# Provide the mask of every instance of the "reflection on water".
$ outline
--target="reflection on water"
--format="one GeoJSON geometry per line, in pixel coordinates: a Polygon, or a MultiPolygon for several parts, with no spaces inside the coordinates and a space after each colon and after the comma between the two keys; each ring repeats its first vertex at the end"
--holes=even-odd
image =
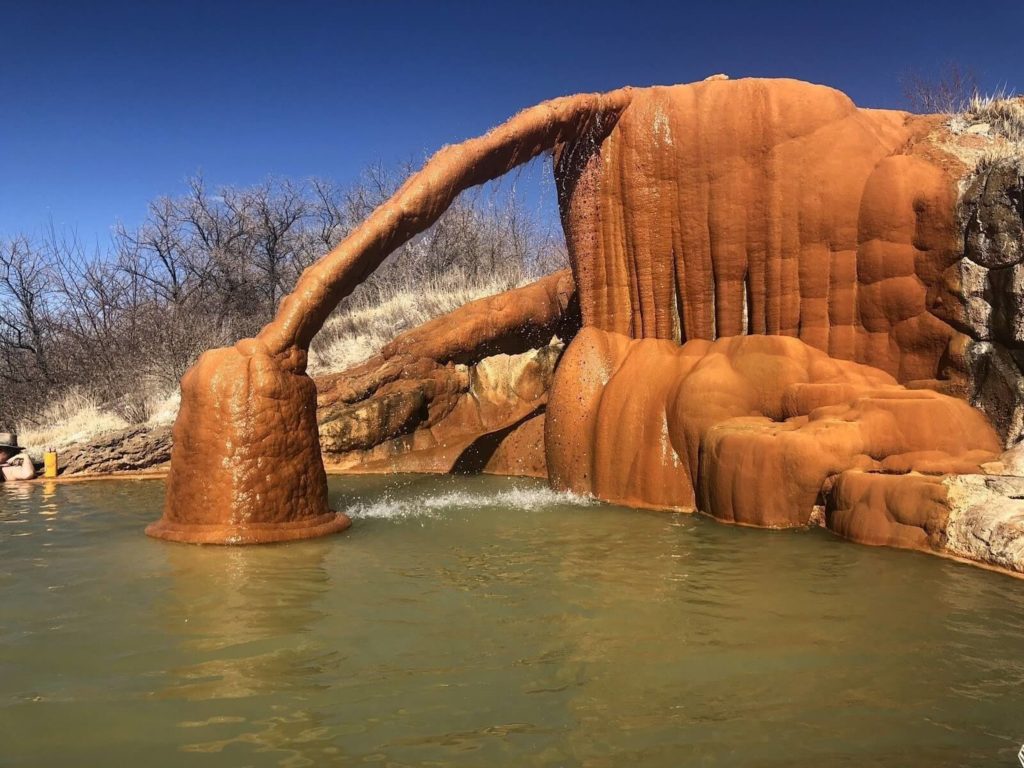
{"type": "Polygon", "coordinates": [[[1024,582],[924,556],[848,545],[818,531],[775,533],[725,527],[702,519],[623,510],[553,493],[532,482],[479,478],[378,478],[333,479],[333,502],[357,516],[353,528],[342,536],[281,546],[233,549],[193,547],[149,540],[140,529],[160,511],[163,485],[154,481],[0,486],[0,762],[21,765],[97,764],[298,766],[379,763],[394,765],[892,765],[1011,765],[1024,733],[1024,582]]]}
{"type": "Polygon", "coordinates": [[[323,567],[325,544],[318,542],[305,548],[301,562],[285,547],[212,549],[197,547],[171,547],[166,554],[170,569],[166,608],[159,613],[163,631],[177,635],[184,656],[209,660],[168,670],[181,683],[170,687],[160,695],[197,699],[243,697],[274,690],[294,657],[302,658],[302,646],[282,646],[280,637],[305,636],[324,614],[315,607],[319,598],[328,588],[329,579],[323,567]]]}

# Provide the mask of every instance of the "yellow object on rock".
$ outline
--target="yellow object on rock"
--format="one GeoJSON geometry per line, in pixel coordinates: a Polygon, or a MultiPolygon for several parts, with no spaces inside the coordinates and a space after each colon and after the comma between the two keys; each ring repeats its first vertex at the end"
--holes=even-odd
{"type": "Polygon", "coordinates": [[[45,452],[44,453],[44,477],[49,478],[53,478],[57,477],[58,471],[57,452],[50,450],[45,452]]]}

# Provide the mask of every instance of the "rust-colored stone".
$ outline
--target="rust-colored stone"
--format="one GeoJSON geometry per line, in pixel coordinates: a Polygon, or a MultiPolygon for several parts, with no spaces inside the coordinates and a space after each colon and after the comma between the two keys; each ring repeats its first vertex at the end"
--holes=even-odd
{"type": "Polygon", "coordinates": [[[927,289],[958,256],[955,229],[956,179],[961,167],[942,168],[927,134],[939,126],[939,117],[857,108],[847,96],[833,89],[792,80],[741,79],[645,89],[634,93],[632,103],[600,145],[585,140],[566,145],[557,158],[562,215],[577,281],[584,324],[635,337],[682,341],[748,334],[792,335],[836,358],[858,361],[883,369],[903,382],[945,377],[942,362],[954,329],[928,312],[927,289]]]}
{"type": "Polygon", "coordinates": [[[638,339],[585,327],[566,350],[549,397],[545,427],[549,477],[554,486],[633,506],[702,511],[727,522],[770,527],[805,526],[830,479],[850,468],[926,473],[973,472],[999,454],[1001,442],[984,415],[958,399],[928,390],[909,390],[879,369],[834,358],[789,336],[737,336],[711,341],[696,339],[681,345],[662,339],[638,339]]]}
{"type": "MultiPolygon", "coordinates": [[[[485,472],[545,476],[543,445],[525,441],[519,428],[525,419],[543,418],[543,410],[562,344],[554,344],[516,355],[495,354],[467,365],[445,364],[403,353],[384,361],[380,356],[347,373],[332,375],[320,396],[320,439],[325,462],[331,471],[382,472],[485,472]],[[399,378],[377,377],[395,361],[403,363],[399,378]],[[342,401],[338,398],[358,391],[358,399],[342,401]],[[380,385],[366,388],[368,378],[380,385]]],[[[541,435],[535,428],[530,437],[541,435]]],[[[451,313],[453,323],[458,313],[451,313]]]]}
{"type": "MultiPolygon", "coordinates": [[[[789,80],[714,80],[696,84],[567,97],[526,110],[485,136],[443,150],[337,248],[308,270],[258,339],[206,354],[184,380],[164,518],[150,532],[184,540],[274,540],[327,525],[326,493],[304,350],[333,307],[396,247],[433,223],[458,193],[555,147],[559,199],[584,328],[560,362],[543,427],[547,467],[553,484],[640,506],[699,508],[727,521],[766,526],[804,525],[840,475],[851,470],[929,475],[975,471],[999,452],[1000,440],[982,413],[945,393],[960,393],[1013,413],[998,423],[1005,436],[1018,431],[1023,394],[1014,388],[1017,350],[991,346],[988,337],[1018,344],[1019,306],[995,306],[1005,330],[985,336],[985,286],[1014,284],[1019,278],[1016,252],[978,255],[977,268],[1006,271],[976,278],[963,264],[963,222],[958,216],[958,184],[966,172],[940,117],[858,108],[838,90],[789,80]],[[978,359],[1005,360],[1007,374],[975,396],[978,359]]],[[[397,340],[360,370],[324,383],[341,424],[324,430],[327,442],[350,452],[418,448],[438,467],[466,466],[479,416],[462,388],[486,367],[458,367],[528,337],[535,345],[572,306],[567,278],[557,279],[516,296],[469,306],[460,323],[437,322],[397,340]]],[[[913,509],[905,515],[914,532],[891,527],[883,510],[903,493],[859,492],[845,479],[855,523],[833,507],[831,520],[856,538],[908,545],[935,534],[913,509]]],[[[508,452],[534,453],[542,420],[525,405],[545,397],[541,387],[531,390],[489,435],[506,432],[508,452]]],[[[984,224],[968,244],[976,250],[990,231],[1015,232],[1014,206],[1002,205],[1003,189],[1016,190],[1013,174],[991,175],[973,205],[980,211],[1000,211],[1000,222],[984,224]]],[[[479,466],[512,467],[516,458],[495,448],[479,466]]]]}
{"type": "Polygon", "coordinates": [[[561,270],[525,286],[472,302],[442,317],[437,318],[402,334],[383,349],[382,354],[387,359],[403,354],[439,362],[473,363],[494,354],[518,354],[547,345],[554,335],[566,340],[579,328],[578,307],[575,301],[575,287],[570,270],[561,270]]]}
{"type": "Polygon", "coordinates": [[[528,285],[472,302],[400,335],[377,355],[350,370],[317,378],[321,450],[330,471],[387,472],[434,472],[477,471],[545,477],[542,428],[524,428],[523,419],[542,423],[544,405],[562,343],[551,343],[553,338],[568,339],[578,331],[578,313],[570,271],[564,269],[528,285]]]}
{"type": "Polygon", "coordinates": [[[292,347],[287,354],[272,355],[258,340],[245,340],[230,348],[207,351],[182,379],[182,405],[173,429],[172,467],[167,482],[167,497],[164,516],[145,530],[150,536],[189,543],[241,544],[302,539],[342,530],[351,523],[346,516],[328,509],[326,478],[317,439],[315,385],[305,374],[305,351],[292,347]]]}
{"type": "Polygon", "coordinates": [[[947,491],[941,476],[917,474],[893,475],[854,471],[840,473],[830,488],[826,500],[826,526],[841,536],[866,544],[925,550],[938,550],[944,543],[944,533],[948,516],[947,491]]]}

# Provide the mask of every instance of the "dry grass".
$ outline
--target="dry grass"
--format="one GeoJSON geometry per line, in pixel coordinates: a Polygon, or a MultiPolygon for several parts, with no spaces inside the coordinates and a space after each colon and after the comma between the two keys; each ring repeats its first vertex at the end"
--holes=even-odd
{"type": "MultiPolygon", "coordinates": [[[[344,370],[372,356],[400,333],[460,307],[471,301],[505,291],[530,280],[512,269],[472,281],[456,270],[444,276],[431,278],[424,284],[413,285],[411,280],[388,288],[385,295],[358,295],[332,316],[314,342],[310,355],[309,372],[313,375],[344,370]]],[[[72,389],[38,413],[16,425],[22,443],[37,460],[47,448],[62,451],[106,433],[127,428],[131,423],[113,412],[111,405],[80,389],[72,389]]],[[[180,405],[180,391],[162,392],[153,384],[152,391],[142,395],[149,418],[143,423],[153,427],[173,423],[180,405]]]]}
{"type": "Polygon", "coordinates": [[[149,417],[146,423],[151,426],[171,425],[177,417],[181,399],[180,390],[176,388],[172,391],[161,396],[150,398],[148,406],[149,417]]]}
{"type": "Polygon", "coordinates": [[[983,173],[997,166],[1013,165],[1024,172],[1024,98],[1001,90],[991,95],[976,94],[965,100],[961,107],[950,116],[949,129],[954,136],[963,137],[967,134],[976,134],[973,143],[958,139],[946,143],[946,148],[974,169],[973,174],[983,173]]]}
{"type": "Polygon", "coordinates": [[[61,398],[52,402],[30,420],[18,424],[20,443],[27,448],[33,457],[40,457],[44,450],[49,449],[60,451],[102,433],[122,429],[129,425],[124,419],[102,408],[95,398],[77,389],[72,389],[61,398]]]}
{"type": "Polygon", "coordinates": [[[986,96],[976,94],[970,99],[962,114],[969,125],[988,124],[993,133],[1017,144],[1024,144],[1024,98],[1002,92],[986,96]]]}
{"type": "Polygon", "coordinates": [[[342,371],[371,357],[399,334],[477,299],[503,292],[526,282],[519,272],[496,273],[477,280],[469,280],[461,272],[455,271],[446,275],[431,278],[424,284],[414,284],[410,281],[389,287],[384,295],[362,296],[330,317],[311,347],[308,368],[311,375],[342,371]]]}
{"type": "Polygon", "coordinates": [[[983,134],[1004,139],[1014,145],[1024,146],[1024,97],[1001,91],[990,95],[974,94],[957,110],[950,117],[950,127],[954,133],[960,134],[979,128],[983,134]]]}
{"type": "Polygon", "coordinates": [[[1024,174],[1024,144],[1016,144],[1005,142],[985,149],[978,158],[976,164],[976,173],[982,173],[1000,165],[1015,165],[1024,174]]]}
{"type": "MultiPolygon", "coordinates": [[[[127,429],[131,423],[115,413],[109,406],[105,406],[95,397],[79,389],[72,389],[31,418],[19,423],[17,427],[20,442],[34,458],[39,459],[45,450],[52,449],[60,452],[72,446],[89,441],[102,434],[127,429]]],[[[153,393],[148,398],[148,410],[151,415],[143,424],[154,427],[172,423],[176,417],[180,401],[180,393],[175,391],[170,393],[153,393]]]]}

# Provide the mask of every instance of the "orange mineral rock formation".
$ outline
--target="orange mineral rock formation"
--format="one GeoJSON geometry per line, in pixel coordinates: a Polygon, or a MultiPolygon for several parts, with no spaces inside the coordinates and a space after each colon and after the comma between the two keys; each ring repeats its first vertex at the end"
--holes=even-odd
{"type": "Polygon", "coordinates": [[[306,350],[330,312],[395,248],[431,225],[462,190],[498,176],[563,142],[585,135],[604,135],[630,101],[630,88],[603,94],[578,95],[553,100],[525,110],[484,136],[442,149],[336,248],[304,272],[292,293],[283,300],[276,317],[255,339],[244,340],[233,347],[206,352],[182,380],[182,405],[174,429],[174,443],[163,518],[147,528],[148,534],[176,541],[227,544],[276,541],[321,535],[347,527],[348,519],[329,511],[315,416],[315,387],[305,372],[306,350]]]}
{"type": "MultiPolygon", "coordinates": [[[[305,350],[331,310],[397,246],[432,224],[459,192],[554,148],[559,200],[583,327],[556,370],[544,430],[547,467],[553,484],[640,506],[701,509],[725,521],[768,526],[804,525],[818,506],[836,530],[858,540],[916,546],[942,539],[942,516],[929,501],[893,512],[910,493],[931,493],[929,476],[975,471],[999,451],[1000,439],[984,415],[950,393],[986,406],[1005,439],[1024,432],[1024,397],[1017,360],[1024,360],[1024,304],[993,296],[993,286],[1018,285],[1024,254],[1015,246],[1024,180],[1015,168],[980,169],[966,139],[956,137],[942,117],[860,108],[835,89],[789,80],[713,79],[700,83],[568,97],[528,109],[486,135],[440,151],[341,245],[308,270],[257,339],[205,354],[184,379],[164,516],[149,532],[182,541],[268,541],[326,533],[347,523],[329,513],[305,350]],[[900,472],[907,482],[880,478],[900,472]]],[[[461,394],[457,372],[441,368],[507,349],[523,328],[550,330],[544,318],[564,310],[568,287],[551,285],[514,300],[475,306],[454,327],[441,320],[397,341],[352,381],[378,382],[325,432],[339,453],[379,448],[378,437],[409,430],[428,400],[440,413],[461,394]]],[[[497,463],[507,464],[536,444],[540,421],[518,422],[497,463]]],[[[972,521],[981,504],[947,500],[944,510],[972,521]]]]}
{"type": "Polygon", "coordinates": [[[658,339],[634,340],[620,334],[585,327],[568,348],[557,371],[547,408],[546,445],[552,485],[633,506],[699,510],[725,521],[768,527],[805,526],[832,478],[847,469],[930,473],[977,472],[981,463],[992,460],[1000,451],[999,439],[983,414],[958,399],[926,390],[907,390],[880,369],[832,358],[797,339],[785,336],[737,336],[711,341],[696,339],[681,345],[658,339]]]}
{"type": "Polygon", "coordinates": [[[167,498],[164,517],[147,528],[148,535],[181,542],[229,544],[259,543],[306,538],[342,530],[351,523],[346,516],[328,510],[326,478],[317,439],[315,385],[305,374],[306,351],[293,347],[287,354],[273,355],[257,340],[245,340],[230,348],[207,351],[183,378],[181,407],[173,429],[172,467],[167,483],[167,498]]]}
{"type": "Polygon", "coordinates": [[[629,108],[600,145],[587,140],[566,145],[559,153],[560,201],[585,324],[631,336],[684,341],[750,334],[790,334],[836,358],[868,363],[904,381],[940,378],[953,328],[928,312],[928,288],[958,256],[955,232],[956,175],[935,159],[934,147],[924,139],[938,126],[939,116],[918,117],[895,111],[858,109],[849,98],[835,89],[789,80],[742,79],[637,90],[629,108]]]}

